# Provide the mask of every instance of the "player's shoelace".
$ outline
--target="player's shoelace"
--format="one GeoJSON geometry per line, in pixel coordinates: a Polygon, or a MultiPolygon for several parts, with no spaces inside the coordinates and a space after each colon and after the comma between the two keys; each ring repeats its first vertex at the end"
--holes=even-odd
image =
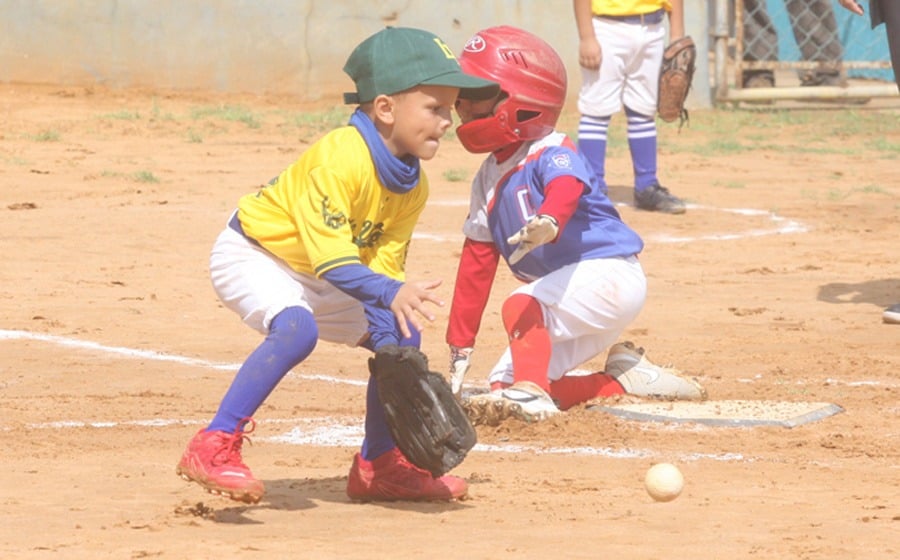
{"type": "Polygon", "coordinates": [[[231,464],[244,466],[241,454],[242,447],[245,440],[249,443],[253,443],[247,435],[255,430],[255,421],[251,418],[243,418],[233,433],[223,438],[220,447],[213,456],[212,460],[213,464],[217,466],[227,464],[231,464]]]}

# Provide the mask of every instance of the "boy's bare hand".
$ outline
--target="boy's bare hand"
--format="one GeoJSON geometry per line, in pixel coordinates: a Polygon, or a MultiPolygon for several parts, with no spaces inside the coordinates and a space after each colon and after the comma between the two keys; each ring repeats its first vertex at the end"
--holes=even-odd
{"type": "Polygon", "coordinates": [[[587,69],[594,70],[599,69],[602,59],[602,51],[598,41],[592,36],[580,41],[579,48],[579,65],[587,69]]]}
{"type": "Polygon", "coordinates": [[[399,290],[391,303],[390,308],[397,320],[404,338],[410,338],[412,335],[407,323],[411,323],[420,332],[425,328],[420,318],[424,317],[430,322],[434,321],[435,317],[425,305],[426,301],[442,307],[445,303],[431,292],[441,284],[442,280],[427,280],[428,281],[405,282],[399,290]]]}

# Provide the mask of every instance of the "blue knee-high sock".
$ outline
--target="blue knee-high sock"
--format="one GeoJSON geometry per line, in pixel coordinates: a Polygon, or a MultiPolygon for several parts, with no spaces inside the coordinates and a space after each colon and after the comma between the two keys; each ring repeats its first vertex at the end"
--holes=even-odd
{"type": "Polygon", "coordinates": [[[583,115],[579,121],[578,134],[578,145],[579,151],[588,162],[592,173],[593,182],[605,193],[608,189],[605,180],[605,163],[608,133],[611,117],[596,117],[583,115]]]}
{"type": "Polygon", "coordinates": [[[655,117],[649,117],[641,115],[626,107],[625,110],[628,122],[627,129],[627,134],[634,172],[635,190],[640,191],[653,184],[658,183],[657,174],[657,131],[655,117]]]}
{"type": "MultiPolygon", "coordinates": [[[[367,388],[366,401],[365,434],[361,450],[361,454],[363,458],[370,461],[393,449],[396,445],[391,435],[385,416],[384,410],[377,393],[377,383],[374,377],[370,375],[367,388]]],[[[421,335],[413,326],[409,325],[412,337],[408,339],[401,339],[400,346],[413,346],[419,349],[421,342],[421,335]]]]}
{"type": "Polygon", "coordinates": [[[308,357],[315,347],[318,339],[318,329],[313,316],[308,310],[298,307],[291,307],[282,311],[272,320],[268,334],[261,344],[253,351],[240,368],[220,405],[217,413],[207,430],[233,432],[242,419],[253,415],[284,376],[294,367],[308,357]]]}

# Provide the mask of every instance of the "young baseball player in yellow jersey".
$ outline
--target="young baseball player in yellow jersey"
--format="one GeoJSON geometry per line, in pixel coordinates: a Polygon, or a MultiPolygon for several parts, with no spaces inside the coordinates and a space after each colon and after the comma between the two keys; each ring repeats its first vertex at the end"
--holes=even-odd
{"type": "Polygon", "coordinates": [[[686,212],[685,203],[660,185],[657,175],[657,139],[656,118],[659,75],[666,38],[664,19],[668,13],[670,42],[684,36],[683,0],[574,0],[574,9],[579,37],[579,61],[582,71],[582,84],[577,105],[581,115],[578,131],[578,149],[590,163],[595,181],[606,191],[605,166],[608,131],[612,115],[624,108],[627,118],[627,134],[634,174],[634,202],[636,207],[644,210],[678,214],[686,212]]]}
{"type": "MultiPolygon", "coordinates": [[[[478,98],[496,94],[496,83],[464,74],[451,50],[437,36],[419,29],[387,27],[360,43],[349,57],[343,70],[353,79],[357,92],[345,95],[345,102],[359,105],[347,126],[334,130],[315,143],[265,188],[243,197],[215,243],[210,258],[210,278],[221,301],[265,337],[240,368],[211,423],[192,438],[176,468],[178,474],[212,492],[253,504],[261,499],[265,486],[243,462],[241,451],[245,435],[256,427],[252,417],[284,375],[310,355],[319,339],[374,350],[386,344],[419,345],[422,321],[434,318],[425,303],[443,305],[433,292],[441,281],[405,281],[405,260],[413,229],[428,197],[428,183],[419,162],[433,158],[443,135],[452,126],[451,111],[458,97],[478,98]]],[[[365,437],[350,469],[347,492],[355,500],[450,500],[467,493],[466,481],[448,474],[438,478],[414,466],[395,448],[373,380],[370,376],[366,399],[365,437]]]]}

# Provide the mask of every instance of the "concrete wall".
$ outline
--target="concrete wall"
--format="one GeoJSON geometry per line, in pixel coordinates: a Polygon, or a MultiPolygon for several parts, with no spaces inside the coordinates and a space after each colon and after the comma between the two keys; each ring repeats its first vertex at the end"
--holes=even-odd
{"type": "MultiPolygon", "coordinates": [[[[570,94],[576,93],[581,80],[577,63],[577,38],[571,0],[255,0],[0,0],[0,82],[50,83],[64,85],[102,84],[113,88],[142,87],[177,90],[204,90],[257,93],[290,93],[311,101],[336,96],[353,86],[341,70],[348,54],[358,42],[386,25],[421,27],[438,34],[457,52],[476,30],[499,24],[516,25],[536,33],[555,45],[569,68],[570,94]]],[[[689,30],[704,53],[707,42],[706,6],[702,0],[685,0],[689,30]]],[[[708,81],[706,57],[702,57],[691,100],[692,106],[709,105],[708,81]]]]}

